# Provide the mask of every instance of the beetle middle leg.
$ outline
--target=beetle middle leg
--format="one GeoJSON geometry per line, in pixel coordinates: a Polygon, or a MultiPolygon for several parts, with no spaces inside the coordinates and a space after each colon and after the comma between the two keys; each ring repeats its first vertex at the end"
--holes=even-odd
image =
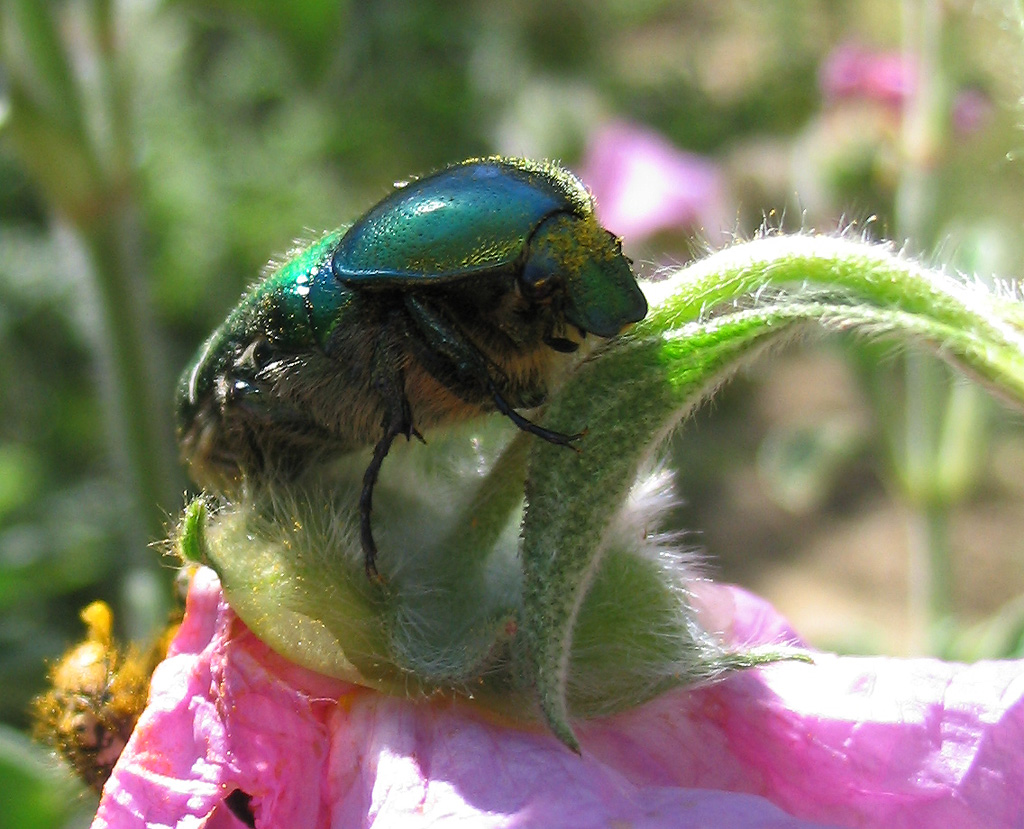
{"type": "Polygon", "coordinates": [[[411,407],[404,388],[404,375],[397,362],[397,349],[392,346],[390,337],[384,335],[374,350],[371,384],[380,395],[385,410],[382,425],[384,433],[375,445],[372,459],[364,473],[359,503],[360,521],[360,537],[367,577],[373,580],[381,580],[375,564],[377,549],[373,536],[371,519],[373,491],[383,463],[395,439],[402,434],[409,440],[414,436],[423,441],[422,435],[414,428],[411,407]]]}
{"type": "Polygon", "coordinates": [[[375,446],[372,460],[365,471],[359,503],[360,517],[360,532],[361,544],[364,555],[364,564],[367,577],[377,581],[380,577],[375,564],[377,549],[373,536],[371,520],[373,491],[384,459],[388,453],[395,438],[404,431],[398,421],[385,424],[385,433],[375,446]]]}

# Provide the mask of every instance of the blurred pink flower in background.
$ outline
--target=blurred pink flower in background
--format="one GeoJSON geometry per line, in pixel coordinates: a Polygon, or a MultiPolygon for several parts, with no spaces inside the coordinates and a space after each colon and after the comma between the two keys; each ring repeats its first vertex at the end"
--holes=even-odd
{"type": "Polygon", "coordinates": [[[853,98],[875,101],[898,109],[915,93],[917,84],[916,67],[898,52],[871,50],[851,42],[836,48],[824,61],[819,72],[819,85],[824,97],[830,101],[853,98]]]}
{"type": "MultiPolygon", "coordinates": [[[[629,712],[578,726],[583,756],[572,754],[542,729],[517,729],[463,702],[398,699],[313,674],[272,653],[251,634],[226,605],[213,572],[200,569],[191,587],[185,620],[167,658],[154,675],[150,703],[105,789],[94,827],[243,827],[250,816],[258,827],[493,827],[700,826],[799,827],[818,825],[912,827],[1007,827],[1024,825],[1024,664],[1010,661],[957,665],[926,659],[857,658],[818,654],[814,665],[784,663],[736,675],[710,688],[672,692],[629,712]]],[[[788,626],[765,602],[737,588],[701,584],[699,601],[705,619],[734,643],[749,645],[792,636],[788,626]]]]}
{"type": "Polygon", "coordinates": [[[707,158],[680,150],[659,134],[635,125],[617,122],[603,127],[590,140],[579,174],[596,198],[598,216],[604,226],[632,242],[641,240],[661,231],[683,229],[719,230],[723,216],[722,177],[716,164],[707,158]]]}
{"type": "MultiPolygon", "coordinates": [[[[877,103],[893,111],[899,111],[918,91],[918,69],[914,62],[899,52],[869,49],[857,44],[848,43],[835,48],[823,62],[819,71],[819,86],[826,101],[858,100],[877,103]]],[[[954,129],[960,136],[976,133],[988,124],[995,111],[988,93],[977,87],[965,86],[954,93],[951,104],[950,119],[954,129]]]]}
{"type": "Polygon", "coordinates": [[[958,135],[965,136],[977,133],[990,123],[995,114],[995,108],[991,98],[984,90],[977,87],[965,87],[955,97],[952,110],[952,125],[958,135]]]}

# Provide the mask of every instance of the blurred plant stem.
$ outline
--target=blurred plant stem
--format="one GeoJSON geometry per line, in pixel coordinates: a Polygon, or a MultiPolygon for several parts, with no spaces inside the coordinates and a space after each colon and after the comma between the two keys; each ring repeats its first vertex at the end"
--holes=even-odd
{"type": "Polygon", "coordinates": [[[133,148],[130,98],[118,43],[117,21],[111,0],[100,0],[58,7],[32,0],[0,0],[0,58],[7,76],[10,113],[5,132],[60,223],[70,227],[85,256],[101,313],[95,336],[114,453],[122,468],[126,491],[133,500],[124,530],[126,564],[121,582],[128,633],[141,636],[164,618],[158,561],[147,545],[164,534],[165,511],[175,500],[176,477],[170,453],[169,397],[156,355],[155,329],[146,287],[147,266],[143,253],[143,232],[133,148]],[[70,41],[61,40],[56,13],[85,15],[91,39],[73,42],[78,54],[72,55],[70,41]]]}
{"type": "MultiPolygon", "coordinates": [[[[902,432],[902,439],[891,433],[892,461],[897,471],[896,478],[908,508],[908,542],[909,546],[908,593],[911,638],[908,645],[912,652],[935,652],[942,648],[942,624],[951,612],[951,567],[948,537],[948,511],[953,495],[942,486],[945,461],[943,434],[951,413],[952,394],[949,370],[931,355],[910,351],[902,357],[905,403],[902,414],[883,419],[890,433],[902,432]]],[[[914,68],[914,89],[905,101],[902,123],[903,164],[895,201],[895,218],[898,234],[923,248],[935,240],[933,203],[936,189],[932,171],[944,134],[947,108],[939,54],[943,22],[942,4],[936,0],[902,0],[903,49],[905,64],[914,68]]]]}

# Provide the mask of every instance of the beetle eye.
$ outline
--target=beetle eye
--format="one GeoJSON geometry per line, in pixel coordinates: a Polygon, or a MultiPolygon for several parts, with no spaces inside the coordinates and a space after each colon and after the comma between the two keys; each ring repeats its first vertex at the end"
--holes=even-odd
{"type": "Polygon", "coordinates": [[[552,277],[551,270],[546,267],[538,267],[537,263],[528,260],[519,279],[519,286],[523,296],[527,299],[535,302],[544,300],[551,295],[555,287],[556,280],[552,277]]]}

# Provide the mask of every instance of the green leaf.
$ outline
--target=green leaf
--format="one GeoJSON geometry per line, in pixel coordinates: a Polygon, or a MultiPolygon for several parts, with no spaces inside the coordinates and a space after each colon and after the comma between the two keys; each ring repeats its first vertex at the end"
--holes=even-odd
{"type": "Polygon", "coordinates": [[[328,62],[332,51],[332,44],[336,43],[343,33],[342,23],[348,12],[347,3],[342,0],[305,0],[301,3],[281,3],[274,0],[215,0],[211,2],[196,3],[192,0],[177,0],[182,4],[192,5],[206,15],[215,8],[238,17],[248,18],[276,36],[289,48],[304,68],[316,71],[328,62]]]}
{"type": "Polygon", "coordinates": [[[0,814],[0,826],[21,829],[51,829],[64,826],[87,826],[91,815],[96,809],[96,800],[67,769],[59,765],[51,753],[12,728],[0,725],[0,803],[4,804],[0,814]]]}

